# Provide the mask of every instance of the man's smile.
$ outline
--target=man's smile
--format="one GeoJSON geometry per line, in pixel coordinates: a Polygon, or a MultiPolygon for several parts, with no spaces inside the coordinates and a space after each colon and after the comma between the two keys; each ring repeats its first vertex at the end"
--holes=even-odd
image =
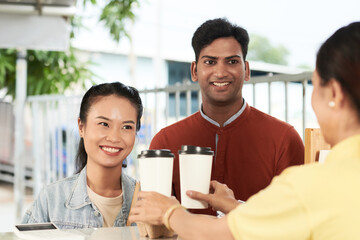
{"type": "Polygon", "coordinates": [[[220,87],[226,86],[230,84],[230,82],[212,82],[212,86],[213,85],[220,87]]]}

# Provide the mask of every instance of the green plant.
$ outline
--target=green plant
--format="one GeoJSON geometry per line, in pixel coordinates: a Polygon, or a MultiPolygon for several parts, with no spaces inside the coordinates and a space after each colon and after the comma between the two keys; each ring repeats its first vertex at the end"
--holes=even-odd
{"type": "MultiPolygon", "coordinates": [[[[84,86],[86,79],[91,81],[95,74],[87,68],[92,62],[81,62],[77,59],[74,48],[70,47],[69,51],[65,52],[45,51],[38,51],[28,50],[26,59],[28,64],[27,69],[27,96],[33,95],[50,94],[62,94],[66,89],[70,89],[77,84],[84,86]]],[[[6,88],[6,94],[16,98],[16,67],[16,50],[4,49],[0,51],[0,88],[6,88]]]]}
{"type": "Polygon", "coordinates": [[[249,45],[248,56],[247,58],[250,60],[262,61],[264,62],[276,64],[287,65],[287,58],[289,54],[289,52],[285,47],[281,45],[275,46],[265,37],[259,35],[253,34],[250,37],[250,41],[249,45]]]}
{"type": "Polygon", "coordinates": [[[106,27],[110,30],[110,34],[116,42],[119,42],[122,35],[126,36],[126,37],[130,38],[126,29],[126,24],[128,20],[133,21],[135,20],[135,16],[132,10],[134,6],[139,6],[139,0],[112,0],[104,7],[99,20],[104,22],[106,27]]]}
{"type": "Polygon", "coordinates": [[[15,92],[15,84],[11,84],[15,82],[15,73],[16,53],[14,50],[8,49],[0,49],[0,89],[5,88],[7,88],[7,94],[10,95],[14,95],[9,92],[15,92]]]}

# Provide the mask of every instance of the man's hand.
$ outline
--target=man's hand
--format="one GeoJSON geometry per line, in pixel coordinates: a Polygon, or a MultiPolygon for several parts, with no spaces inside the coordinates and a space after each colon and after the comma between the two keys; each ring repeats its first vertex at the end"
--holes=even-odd
{"type": "Polygon", "coordinates": [[[222,184],[216,181],[211,181],[210,186],[210,192],[209,194],[205,194],[195,191],[187,191],[186,193],[189,197],[193,199],[207,202],[208,204],[212,206],[213,210],[218,211],[220,211],[226,214],[240,204],[235,198],[233,191],[229,188],[228,188],[226,184],[222,184]]]}

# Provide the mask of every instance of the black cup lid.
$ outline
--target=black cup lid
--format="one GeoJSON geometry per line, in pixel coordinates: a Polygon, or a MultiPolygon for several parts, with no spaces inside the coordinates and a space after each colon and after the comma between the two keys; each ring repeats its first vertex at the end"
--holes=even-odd
{"type": "Polygon", "coordinates": [[[145,150],[141,151],[141,152],[138,156],[138,158],[146,158],[163,157],[174,157],[174,155],[170,150],[166,149],[157,149],[153,150],[145,150]]]}
{"type": "Polygon", "coordinates": [[[214,153],[211,149],[210,147],[202,147],[190,145],[182,145],[181,150],[179,150],[178,154],[197,154],[210,155],[214,155],[214,153]]]}

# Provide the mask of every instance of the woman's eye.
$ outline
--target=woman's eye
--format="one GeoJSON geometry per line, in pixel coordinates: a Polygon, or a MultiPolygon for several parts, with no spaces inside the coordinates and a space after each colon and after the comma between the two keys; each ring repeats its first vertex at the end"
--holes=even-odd
{"type": "Polygon", "coordinates": [[[124,127],[123,125],[123,129],[128,129],[129,130],[133,129],[133,126],[129,125],[125,125],[124,127]]]}

